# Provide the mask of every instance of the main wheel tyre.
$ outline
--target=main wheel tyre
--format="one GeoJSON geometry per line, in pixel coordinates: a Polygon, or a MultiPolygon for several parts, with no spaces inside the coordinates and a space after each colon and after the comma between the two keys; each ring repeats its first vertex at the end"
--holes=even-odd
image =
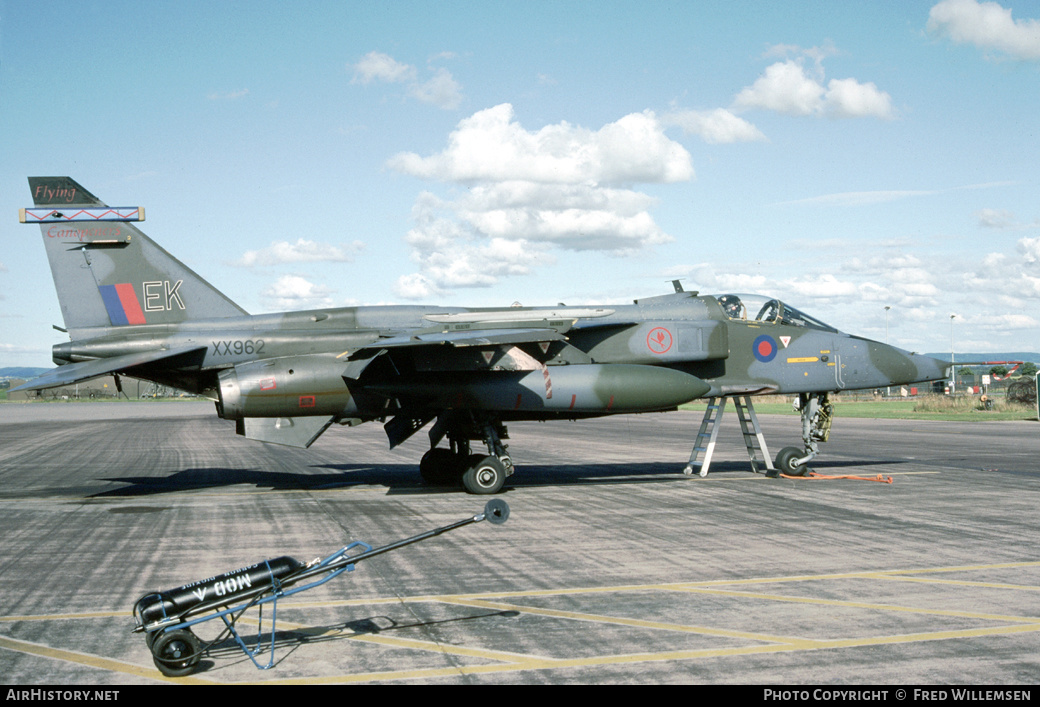
{"type": "Polygon", "coordinates": [[[193,672],[200,659],[201,645],[198,639],[189,629],[178,629],[162,633],[154,640],[151,646],[153,661],[158,669],[165,675],[171,677],[183,677],[193,672]]]}
{"type": "Polygon", "coordinates": [[[419,466],[420,475],[427,484],[434,486],[440,486],[456,484],[462,471],[457,455],[447,448],[434,448],[425,453],[421,459],[419,466]]]}
{"type": "Polygon", "coordinates": [[[462,477],[463,485],[466,491],[472,494],[484,495],[498,493],[503,487],[506,476],[506,467],[497,457],[487,456],[481,458],[467,469],[462,477]]]}
{"type": "Polygon", "coordinates": [[[790,476],[804,476],[809,470],[808,465],[802,465],[796,466],[792,463],[805,455],[802,449],[794,447],[785,447],[777,454],[775,465],[778,471],[782,474],[790,476]]]}

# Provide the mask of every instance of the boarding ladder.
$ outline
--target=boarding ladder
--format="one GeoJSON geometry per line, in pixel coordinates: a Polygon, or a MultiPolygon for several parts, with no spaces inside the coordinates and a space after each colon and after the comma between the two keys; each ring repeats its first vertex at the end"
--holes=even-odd
{"type": "MultiPolygon", "coordinates": [[[[707,475],[713,454],[721,421],[725,411],[727,397],[710,397],[688,464],[684,469],[684,474],[693,475],[696,471],[702,478],[707,475]],[[699,461],[699,456],[704,453],[703,461],[699,461]]],[[[733,398],[740,422],[745,445],[753,473],[759,473],[759,466],[764,465],[766,471],[775,471],[750,396],[737,396],[733,398]]]]}

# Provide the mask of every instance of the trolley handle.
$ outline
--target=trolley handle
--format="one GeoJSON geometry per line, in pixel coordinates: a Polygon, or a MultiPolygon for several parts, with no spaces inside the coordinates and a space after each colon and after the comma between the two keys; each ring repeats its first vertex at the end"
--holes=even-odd
{"type": "MultiPolygon", "coordinates": [[[[167,626],[183,623],[190,617],[243,601],[261,603],[266,595],[277,596],[295,593],[322,584],[345,571],[352,571],[356,563],[450,531],[468,525],[486,520],[496,526],[505,523],[509,515],[509,505],[499,499],[492,499],[485,505],[484,512],[471,517],[409,538],[376,548],[360,541],[354,542],[321,560],[302,567],[296,571],[257,587],[230,596],[199,603],[177,614],[168,616],[146,625],[142,616],[137,615],[137,604],[134,610],[136,625],[131,632],[153,632],[167,626]],[[323,574],[327,576],[301,588],[288,592],[283,590],[308,578],[323,574]],[[348,555],[348,551],[360,547],[365,549],[358,554],[348,555]]],[[[161,597],[161,592],[153,595],[161,597]]]]}
{"type": "Polygon", "coordinates": [[[374,549],[364,543],[355,542],[314,566],[304,568],[282,579],[281,584],[286,585],[323,572],[337,569],[344,565],[352,566],[358,562],[419,542],[468,525],[484,521],[497,525],[505,523],[509,516],[509,505],[500,499],[492,499],[485,505],[484,512],[449,525],[438,528],[374,549]],[[350,556],[344,555],[348,550],[361,544],[369,549],[356,555],[350,556]]]}

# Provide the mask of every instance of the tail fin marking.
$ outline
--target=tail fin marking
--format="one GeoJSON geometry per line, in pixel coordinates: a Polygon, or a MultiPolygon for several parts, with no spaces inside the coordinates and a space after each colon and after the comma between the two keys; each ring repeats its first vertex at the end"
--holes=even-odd
{"type": "MultiPolygon", "coordinates": [[[[174,324],[192,320],[244,316],[245,311],[130,223],[116,220],[92,225],[39,222],[66,328],[73,339],[96,335],[98,329],[139,324],[174,324]]],[[[29,177],[30,188],[36,207],[61,206],[63,214],[72,214],[77,209],[104,209],[108,206],[69,177],[29,177]]]]}
{"type": "Polygon", "coordinates": [[[139,301],[132,285],[127,283],[112,285],[101,285],[99,289],[112,325],[135,325],[147,323],[139,301]]]}

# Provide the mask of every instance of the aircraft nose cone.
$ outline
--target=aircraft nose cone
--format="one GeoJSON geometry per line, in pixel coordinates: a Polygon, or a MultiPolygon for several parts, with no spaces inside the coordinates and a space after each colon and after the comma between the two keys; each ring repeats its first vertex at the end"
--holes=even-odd
{"type": "Polygon", "coordinates": [[[942,380],[948,377],[948,371],[951,363],[920,354],[910,354],[909,357],[916,369],[916,377],[912,382],[922,382],[942,380]]]}
{"type": "Polygon", "coordinates": [[[871,347],[871,356],[882,377],[881,385],[899,385],[941,380],[947,377],[949,363],[924,355],[913,353],[874,341],[871,347]]]}

